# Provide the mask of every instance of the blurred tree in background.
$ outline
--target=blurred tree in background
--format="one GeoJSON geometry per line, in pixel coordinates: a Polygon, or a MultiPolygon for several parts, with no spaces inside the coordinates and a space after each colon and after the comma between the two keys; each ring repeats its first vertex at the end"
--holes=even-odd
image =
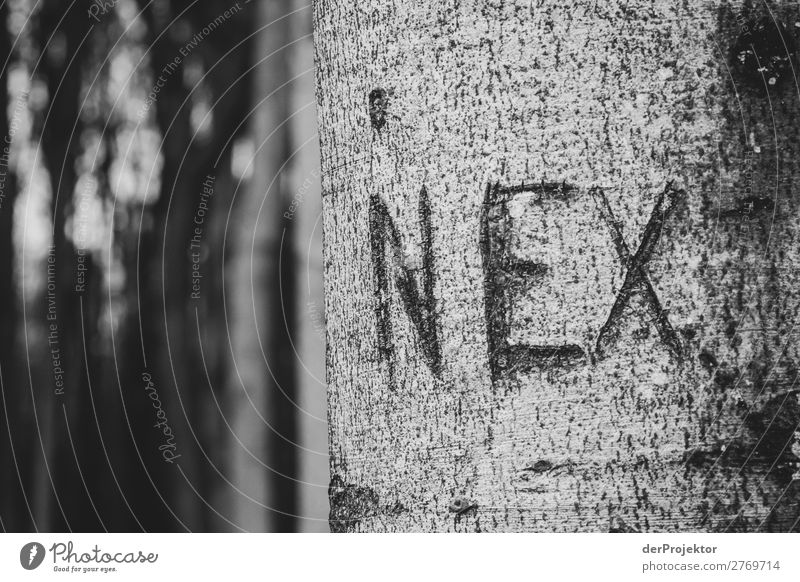
{"type": "Polygon", "coordinates": [[[315,126],[310,3],[269,1],[127,0],[70,2],[17,0],[0,5],[3,90],[0,129],[7,152],[0,157],[0,376],[2,380],[0,518],[6,531],[282,531],[327,529],[327,468],[318,150],[315,126]]]}

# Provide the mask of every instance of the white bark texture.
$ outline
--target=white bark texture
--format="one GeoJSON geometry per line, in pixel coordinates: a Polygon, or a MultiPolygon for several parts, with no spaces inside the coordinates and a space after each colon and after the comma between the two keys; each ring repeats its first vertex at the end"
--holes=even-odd
{"type": "Polygon", "coordinates": [[[319,116],[321,126],[331,462],[331,528],[335,531],[778,531],[798,530],[797,427],[800,415],[797,395],[798,235],[798,65],[790,59],[799,20],[796,5],[772,2],[751,10],[737,2],[669,1],[478,0],[341,2],[318,0],[315,6],[319,116]]]}

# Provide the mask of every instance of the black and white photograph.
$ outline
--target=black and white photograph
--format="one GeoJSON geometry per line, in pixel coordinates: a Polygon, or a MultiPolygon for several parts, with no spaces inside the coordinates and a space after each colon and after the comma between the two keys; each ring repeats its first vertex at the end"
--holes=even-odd
{"type": "Polygon", "coordinates": [[[800,570],[790,534],[800,531],[800,3],[786,0],[0,0],[0,532],[0,576],[9,580],[71,576],[159,580],[181,575],[344,580],[478,578],[797,580],[800,570]]]}

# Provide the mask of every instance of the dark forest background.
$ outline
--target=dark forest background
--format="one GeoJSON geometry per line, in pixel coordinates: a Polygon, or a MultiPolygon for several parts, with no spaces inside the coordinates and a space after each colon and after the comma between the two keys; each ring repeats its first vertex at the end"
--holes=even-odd
{"type": "Polygon", "coordinates": [[[2,78],[0,101],[0,238],[0,524],[4,531],[327,531],[327,468],[319,167],[314,98],[310,2],[267,0],[5,0],[0,3],[2,78]]]}

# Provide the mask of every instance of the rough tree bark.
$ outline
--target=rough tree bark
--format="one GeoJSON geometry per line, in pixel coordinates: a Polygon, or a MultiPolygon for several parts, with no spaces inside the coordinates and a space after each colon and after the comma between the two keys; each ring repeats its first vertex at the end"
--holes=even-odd
{"type": "Polygon", "coordinates": [[[331,467],[331,529],[394,531],[786,531],[799,529],[796,429],[798,425],[797,346],[793,336],[798,307],[798,86],[793,76],[797,7],[771,1],[754,9],[736,2],[460,0],[346,3],[318,0],[314,9],[322,154],[331,467]]]}

